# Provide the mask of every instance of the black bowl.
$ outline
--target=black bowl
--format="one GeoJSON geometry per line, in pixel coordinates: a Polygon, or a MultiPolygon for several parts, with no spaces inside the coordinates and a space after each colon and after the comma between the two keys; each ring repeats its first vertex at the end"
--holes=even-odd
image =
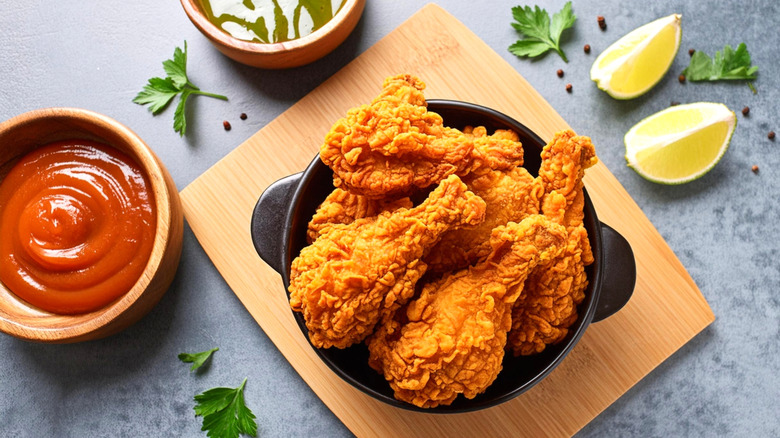
{"type": "MultiPolygon", "coordinates": [[[[450,405],[425,410],[395,399],[391,388],[382,376],[368,366],[368,349],[363,343],[344,349],[320,349],[313,347],[322,360],[339,376],[360,390],[388,404],[406,409],[434,413],[449,413],[471,411],[493,406],[518,396],[540,381],[558,365],[573,348],[591,322],[599,321],[613,314],[627,302],[633,291],[636,275],[634,255],[629,244],[620,234],[598,220],[595,210],[586,191],[584,213],[584,225],[588,233],[595,261],[585,269],[589,282],[585,292],[586,298],[578,307],[578,320],[571,327],[566,338],[558,344],[548,346],[542,354],[517,357],[507,354],[503,361],[503,369],[490,387],[472,400],[460,396],[450,405]]],[[[260,257],[282,275],[285,291],[289,288],[291,262],[306,244],[307,225],[319,205],[333,189],[331,170],[316,157],[305,171],[282,179],[270,185],[261,196],[255,208],[251,223],[251,231],[254,244],[260,257]]],[[[466,125],[486,127],[489,133],[497,129],[511,129],[518,133],[525,151],[525,167],[533,176],[538,173],[541,151],[545,143],[540,137],[519,122],[494,110],[470,103],[442,100],[428,100],[428,109],[441,115],[446,126],[462,129],[466,125]]],[[[309,339],[303,315],[294,312],[295,319],[304,335],[309,339]]]]}

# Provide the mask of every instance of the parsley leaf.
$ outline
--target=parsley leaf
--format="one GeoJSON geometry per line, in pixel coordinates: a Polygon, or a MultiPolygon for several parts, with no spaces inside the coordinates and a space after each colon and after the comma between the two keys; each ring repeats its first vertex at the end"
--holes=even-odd
{"type": "Polygon", "coordinates": [[[182,92],[179,103],[176,108],[174,115],[174,123],[173,121],[174,130],[182,135],[186,131],[186,127],[185,106],[188,96],[193,92],[188,89],[184,89],[182,92]]]}
{"type": "Polygon", "coordinates": [[[163,69],[168,75],[168,76],[176,85],[180,89],[189,83],[186,71],[186,64],[187,60],[186,49],[186,40],[185,43],[185,50],[183,51],[178,47],[175,48],[173,59],[170,59],[163,62],[163,69]]]}
{"type": "Polygon", "coordinates": [[[257,425],[255,421],[256,417],[249,408],[245,406],[243,390],[247,380],[246,377],[238,388],[229,388],[221,387],[208,390],[194,397],[196,404],[194,408],[195,416],[203,416],[203,425],[201,430],[206,431],[208,437],[217,438],[236,438],[241,434],[252,436],[257,436],[257,425]]]}
{"type": "Polygon", "coordinates": [[[182,136],[186,133],[186,127],[185,104],[188,96],[192,94],[199,94],[224,100],[228,100],[226,96],[201,91],[201,90],[189,81],[186,71],[187,53],[187,44],[185,40],[183,50],[178,47],[175,48],[173,58],[163,61],[163,68],[167,75],[165,79],[153,76],[133,100],[133,102],[142,105],[150,104],[149,109],[153,115],[160,113],[168,106],[175,96],[181,94],[181,99],[174,113],[174,130],[182,136]]]}
{"type": "Polygon", "coordinates": [[[534,5],[533,9],[529,6],[516,6],[512,8],[512,14],[515,21],[511,25],[526,38],[517,41],[509,47],[509,51],[519,57],[535,57],[543,54],[551,49],[556,51],[564,61],[569,62],[560,46],[560,39],[563,31],[573,26],[577,18],[572,12],[571,0],[564,5],[561,10],[554,14],[551,20],[546,10],[534,5]]]}
{"type": "Polygon", "coordinates": [[[190,370],[194,371],[202,366],[214,352],[219,350],[219,348],[213,348],[213,349],[197,353],[182,353],[178,355],[179,360],[185,363],[192,363],[190,370]]]}
{"type": "Polygon", "coordinates": [[[155,77],[148,80],[148,84],[144,86],[144,89],[137,95],[133,101],[141,105],[150,104],[149,110],[156,115],[168,106],[171,101],[180,91],[170,78],[164,78],[155,77]]]}
{"type": "MultiPolygon", "coordinates": [[[[751,58],[745,43],[741,43],[735,51],[730,45],[726,45],[722,52],[717,50],[714,59],[709,57],[706,53],[697,50],[691,58],[689,66],[681,73],[690,81],[744,80],[751,81],[757,77],[758,66],[751,66],[751,58]]],[[[748,85],[755,94],[755,89],[749,81],[748,85]]]]}

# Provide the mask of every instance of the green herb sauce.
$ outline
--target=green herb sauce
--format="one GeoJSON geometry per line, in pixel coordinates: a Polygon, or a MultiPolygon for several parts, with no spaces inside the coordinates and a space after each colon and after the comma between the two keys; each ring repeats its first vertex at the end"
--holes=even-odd
{"type": "Polygon", "coordinates": [[[310,34],[325,25],[339,10],[346,0],[199,0],[203,11],[209,20],[222,30],[235,38],[248,41],[263,43],[274,43],[288,41],[300,38],[310,34]]]}

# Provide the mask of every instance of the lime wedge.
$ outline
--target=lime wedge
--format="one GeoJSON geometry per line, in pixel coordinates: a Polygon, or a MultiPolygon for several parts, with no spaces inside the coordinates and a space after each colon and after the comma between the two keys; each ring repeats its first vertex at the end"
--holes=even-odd
{"type": "Polygon", "coordinates": [[[674,14],[649,23],[634,30],[619,39],[598,56],[590,71],[591,80],[595,81],[599,89],[603,90],[615,99],[631,99],[644,94],[659,82],[671,65],[679,48],[681,39],[681,15],[674,14]]]}
{"type": "Polygon", "coordinates": [[[728,148],[730,140],[736,125],[736,115],[724,105],[719,103],[701,102],[670,107],[646,118],[630,129],[624,138],[626,149],[626,158],[628,165],[644,178],[661,184],[680,184],[694,180],[705,174],[716,165],[728,148]]]}

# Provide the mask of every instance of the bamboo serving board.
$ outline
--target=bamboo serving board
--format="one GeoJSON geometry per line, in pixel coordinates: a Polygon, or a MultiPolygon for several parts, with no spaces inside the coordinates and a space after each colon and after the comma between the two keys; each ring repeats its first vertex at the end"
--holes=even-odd
{"type": "Polygon", "coordinates": [[[428,5],[241,145],[181,192],[185,216],[200,243],[226,281],[273,342],[326,405],[358,436],[492,436],[570,436],[579,430],[647,374],[715,319],[699,290],[670,248],[616,179],[601,162],[587,172],[585,182],[600,219],[620,232],[632,244],[637,264],[637,284],[632,299],[620,312],[592,326],[562,364],[537,386],[509,402],[478,412],[442,415],[413,412],[391,407],[361,393],[335,375],[317,356],[300,331],[292,315],[279,274],[264,263],[255,252],[250,235],[250,218],[256,201],[267,186],[278,179],[304,169],[314,157],[330,126],[350,108],[368,102],[377,94],[384,78],[397,73],[413,73],[427,83],[426,97],[464,100],[491,107],[519,120],[545,139],[569,126],[515,70],[456,19],[436,5],[428,5]]]}

